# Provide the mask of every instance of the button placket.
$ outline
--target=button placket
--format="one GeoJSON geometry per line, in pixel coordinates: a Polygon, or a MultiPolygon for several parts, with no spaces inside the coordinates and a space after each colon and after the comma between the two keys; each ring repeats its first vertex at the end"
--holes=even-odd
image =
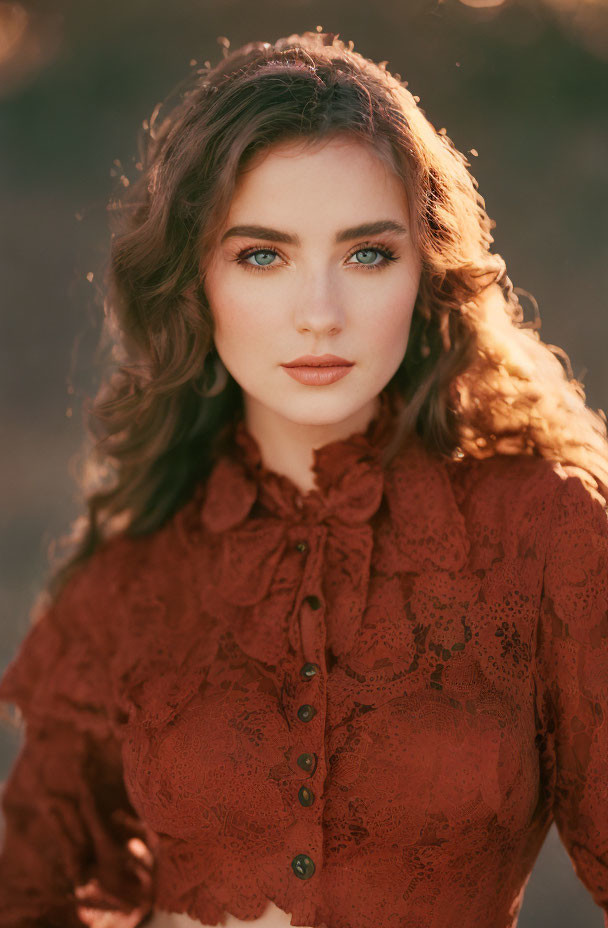
{"type": "MultiPolygon", "coordinates": [[[[300,678],[309,684],[317,674],[321,672],[318,663],[307,661],[302,666],[300,670],[300,678]]],[[[300,705],[297,711],[298,718],[304,722],[310,721],[316,714],[316,709],[311,703],[305,703],[300,705]]],[[[310,754],[305,752],[299,756],[298,763],[303,769],[314,772],[316,765],[316,759],[310,754]]],[[[303,786],[299,788],[298,797],[302,805],[309,806],[314,802],[314,792],[308,787],[303,786]]],[[[304,601],[308,603],[312,609],[318,609],[321,604],[317,596],[307,596],[304,601]]]]}
{"type": "MultiPolygon", "coordinates": [[[[320,673],[321,669],[318,663],[311,661],[307,661],[300,667],[300,676],[303,681],[310,683],[315,676],[320,673]]],[[[305,652],[314,646],[312,635],[312,627],[305,621],[302,626],[302,642],[305,652]]],[[[318,596],[312,594],[304,597],[302,604],[308,606],[311,610],[315,611],[321,608],[322,603],[318,596]]],[[[316,713],[316,709],[310,705],[307,709],[304,705],[298,709],[298,716],[304,721],[308,721],[316,713]],[[299,714],[301,709],[304,715],[299,714]],[[309,710],[313,710],[311,715],[309,710]]]]}
{"type": "MultiPolygon", "coordinates": [[[[314,611],[321,609],[323,604],[319,596],[312,593],[302,597],[301,606],[304,611],[301,627],[302,631],[301,644],[305,656],[316,657],[319,648],[323,646],[321,642],[317,641],[318,630],[312,622],[310,614],[306,614],[307,609],[314,611]]],[[[310,784],[310,779],[317,769],[317,754],[304,750],[297,758],[298,767],[307,774],[306,781],[298,786],[298,801],[302,807],[312,807],[315,803],[315,794],[310,784]]],[[[298,853],[292,860],[292,870],[299,879],[308,879],[315,873],[315,862],[307,853],[298,853]]],[[[318,682],[322,670],[321,665],[313,660],[307,660],[300,665],[299,675],[303,685],[318,682]]],[[[314,551],[307,560],[307,568],[305,572],[309,576],[304,578],[304,588],[312,581],[316,585],[320,564],[319,560],[322,556],[322,544],[319,549],[315,543],[314,551]]],[[[312,721],[319,711],[312,700],[298,706],[296,714],[300,722],[306,724],[312,721]]],[[[300,537],[294,545],[295,549],[303,555],[311,551],[308,541],[300,537]]]]}

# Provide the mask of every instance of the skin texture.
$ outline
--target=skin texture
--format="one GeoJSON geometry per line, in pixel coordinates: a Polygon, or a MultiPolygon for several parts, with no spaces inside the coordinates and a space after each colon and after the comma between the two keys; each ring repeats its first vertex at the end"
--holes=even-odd
{"type": "Polygon", "coordinates": [[[400,179],[365,142],[339,135],[305,149],[299,141],[277,145],[258,155],[241,175],[216,248],[206,267],[205,290],[214,320],[216,347],[222,362],[243,390],[246,425],[259,445],[265,466],[290,478],[303,494],[314,487],[313,449],[365,429],[377,410],[379,396],[405,355],[422,264],[413,243],[406,195],[400,179]],[[292,379],[280,365],[305,354],[319,355],[331,353],[356,363],[345,378],[325,386],[304,385],[292,379]],[[335,244],[338,230],[388,218],[404,225],[407,233],[386,232],[335,244]],[[242,235],[221,239],[226,230],[243,224],[263,226],[298,236],[300,245],[242,235]],[[388,262],[371,246],[390,249],[397,260],[388,262]],[[245,250],[249,252],[240,265],[234,258],[245,250]]]}

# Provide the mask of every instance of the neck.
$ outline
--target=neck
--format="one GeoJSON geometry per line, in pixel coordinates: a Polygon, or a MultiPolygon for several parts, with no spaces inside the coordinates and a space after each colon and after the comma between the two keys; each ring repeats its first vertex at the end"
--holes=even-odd
{"type": "Polygon", "coordinates": [[[244,400],[244,420],[247,429],[259,446],[263,465],[268,469],[289,478],[303,494],[316,488],[315,475],[312,469],[314,462],[313,450],[335,441],[343,440],[355,433],[365,432],[372,419],[379,413],[380,401],[378,395],[354,413],[338,422],[326,423],[300,423],[284,417],[245,395],[244,400]]]}

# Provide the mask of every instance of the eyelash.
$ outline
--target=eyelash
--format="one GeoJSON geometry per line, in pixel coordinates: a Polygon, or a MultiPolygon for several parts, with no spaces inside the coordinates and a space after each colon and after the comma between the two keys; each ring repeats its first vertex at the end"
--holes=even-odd
{"type": "MultiPolygon", "coordinates": [[[[355,265],[370,271],[381,270],[391,262],[399,260],[393,251],[389,248],[376,243],[364,243],[353,250],[348,256],[349,260],[354,255],[361,251],[375,251],[382,255],[383,261],[374,265],[355,265]]],[[[275,265],[257,266],[247,263],[246,259],[257,253],[272,254],[280,257],[280,254],[274,248],[250,248],[239,252],[234,259],[238,264],[248,270],[255,272],[261,271],[264,272],[271,268],[275,265]]]]}

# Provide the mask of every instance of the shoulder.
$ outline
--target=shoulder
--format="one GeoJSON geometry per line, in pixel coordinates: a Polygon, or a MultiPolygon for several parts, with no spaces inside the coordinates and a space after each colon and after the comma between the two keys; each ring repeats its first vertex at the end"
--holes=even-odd
{"type": "Polygon", "coordinates": [[[582,603],[601,590],[604,598],[608,598],[608,506],[596,483],[588,473],[576,467],[556,465],[555,470],[556,489],[552,499],[551,514],[547,535],[547,552],[545,570],[545,585],[557,595],[557,591],[570,590],[571,597],[582,603]]]}
{"type": "Polygon", "coordinates": [[[56,601],[80,601],[89,604],[97,603],[108,605],[123,593],[135,577],[139,575],[154,560],[154,552],[158,545],[158,540],[155,535],[130,536],[122,533],[103,541],[87,559],[78,565],[59,592],[56,601]]]}
{"type": "Polygon", "coordinates": [[[130,603],[149,598],[162,583],[165,576],[175,576],[171,559],[173,549],[167,537],[167,530],[162,529],[143,535],[117,534],[103,541],[88,558],[77,566],[54,596],[42,595],[35,607],[31,624],[53,627],[59,634],[84,637],[102,653],[115,650],[120,644],[118,637],[124,634],[124,618],[129,612],[130,603]]]}
{"type": "Polygon", "coordinates": [[[483,459],[468,458],[446,462],[446,468],[457,503],[467,522],[469,530],[474,536],[486,535],[503,541],[506,550],[512,547],[514,553],[526,548],[528,542],[539,554],[548,547],[549,540],[560,527],[573,531],[594,525],[597,530],[603,531],[606,527],[606,504],[592,476],[582,468],[534,455],[496,455],[483,459]]]}
{"type": "Polygon", "coordinates": [[[583,682],[590,686],[602,686],[605,692],[608,675],[608,511],[605,500],[588,474],[575,467],[556,465],[555,470],[556,489],[552,500],[551,515],[546,534],[543,576],[540,646],[543,650],[543,672],[561,681],[559,685],[564,690],[566,679],[571,683],[570,694],[578,693],[583,682]]]}
{"type": "MultiPolygon", "coordinates": [[[[53,597],[47,592],[40,595],[30,611],[31,624],[0,680],[0,702],[14,703],[28,719],[53,720],[73,723],[79,728],[106,732],[109,701],[109,687],[106,673],[108,658],[117,648],[115,630],[117,613],[115,592],[119,590],[125,544],[117,538],[98,547],[84,562],[75,566],[53,597]]],[[[0,714],[5,721],[8,713],[3,709],[0,714]]]]}
{"type": "Polygon", "coordinates": [[[161,526],[147,533],[136,534],[120,533],[105,541],[96,551],[82,581],[84,585],[97,589],[101,587],[110,596],[126,596],[132,590],[145,585],[152,588],[172,587],[179,582],[180,576],[189,566],[191,552],[181,537],[181,522],[186,511],[192,509],[192,501],[161,526]]]}
{"type": "Polygon", "coordinates": [[[456,492],[464,499],[475,497],[481,499],[518,497],[523,492],[530,495],[551,493],[550,486],[557,486],[553,475],[559,467],[557,463],[536,455],[514,454],[495,454],[482,459],[468,456],[460,460],[448,460],[445,465],[450,480],[456,492]]]}
{"type": "MultiPolygon", "coordinates": [[[[54,597],[40,597],[33,611],[32,624],[0,681],[0,702],[14,702],[30,717],[68,719],[80,727],[105,730],[108,720],[117,721],[116,706],[122,708],[122,683],[148,682],[158,689],[159,653],[167,657],[163,673],[169,678],[172,667],[180,664],[175,649],[190,644],[200,622],[201,607],[195,584],[183,576],[182,564],[189,562],[172,542],[172,531],[169,525],[150,534],[134,536],[120,534],[104,541],[89,558],[77,566],[54,597]]],[[[201,653],[193,653],[193,661],[201,660],[201,653]]],[[[209,650],[214,642],[210,639],[204,644],[209,650]]],[[[7,714],[0,709],[0,715],[4,720],[7,714]]]]}
{"type": "Polygon", "coordinates": [[[540,501],[552,503],[554,498],[563,494],[567,497],[574,495],[578,500],[593,499],[601,505],[606,503],[598,488],[597,483],[589,472],[580,467],[535,455],[513,454],[498,454],[483,459],[469,458],[447,461],[445,467],[454,490],[463,501],[473,498],[486,501],[492,499],[506,501],[512,504],[519,500],[526,506],[540,501]]]}

